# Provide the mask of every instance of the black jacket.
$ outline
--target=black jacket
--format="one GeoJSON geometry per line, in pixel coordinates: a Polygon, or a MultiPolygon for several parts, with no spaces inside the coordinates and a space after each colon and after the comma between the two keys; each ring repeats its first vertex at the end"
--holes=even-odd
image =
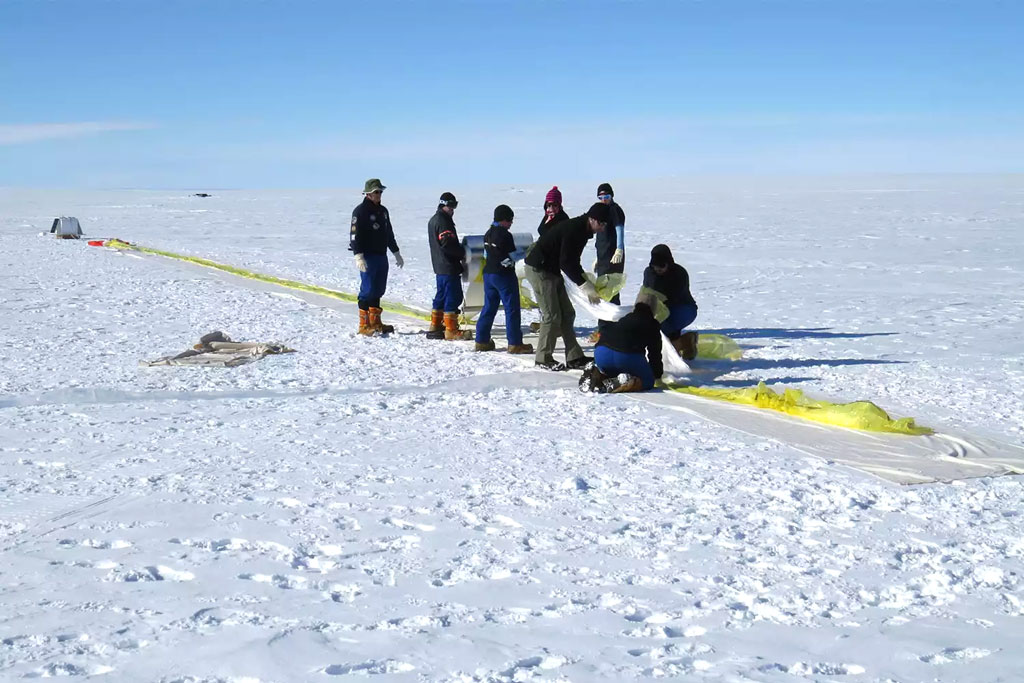
{"type": "Polygon", "coordinates": [[[598,344],[623,353],[643,353],[646,349],[648,361],[656,378],[663,374],[661,329],[649,308],[642,306],[617,321],[611,322],[602,327],[598,344]]]}
{"type": "Polygon", "coordinates": [[[493,224],[484,236],[485,248],[485,263],[483,269],[483,273],[502,274],[515,273],[515,265],[509,266],[502,265],[503,261],[507,260],[516,249],[514,239],[508,229],[493,224]]]}
{"type": "Polygon", "coordinates": [[[546,213],[542,218],[538,228],[538,234],[541,235],[545,234],[549,228],[563,221],[569,220],[569,216],[565,213],[564,209],[560,209],[558,213],[553,217],[552,221],[548,222],[546,213]]]}
{"type": "Polygon", "coordinates": [[[625,214],[621,207],[613,201],[610,203],[611,217],[604,231],[596,235],[595,241],[598,261],[605,264],[610,263],[612,257],[617,247],[617,235],[616,226],[624,226],[625,222],[625,214]]]}
{"type": "Polygon", "coordinates": [[[389,249],[393,252],[399,251],[387,209],[382,205],[377,205],[368,198],[364,198],[363,202],[353,209],[351,224],[349,250],[356,254],[372,253],[383,254],[389,249]]]}
{"type": "Polygon", "coordinates": [[[589,218],[586,214],[558,223],[542,234],[530,251],[525,260],[526,264],[536,269],[557,275],[561,269],[575,284],[582,286],[585,281],[584,272],[580,262],[581,255],[588,241],[593,235],[589,227],[589,218]]]}
{"type": "Polygon", "coordinates": [[[432,264],[435,274],[442,275],[460,275],[463,270],[463,260],[465,256],[465,250],[458,236],[453,218],[439,207],[428,223],[427,230],[432,264]]]}
{"type": "Polygon", "coordinates": [[[644,272],[643,286],[656,290],[667,297],[665,304],[670,308],[688,304],[697,305],[691,294],[689,286],[689,277],[685,268],[676,263],[671,263],[663,275],[659,275],[649,265],[644,272]]]}

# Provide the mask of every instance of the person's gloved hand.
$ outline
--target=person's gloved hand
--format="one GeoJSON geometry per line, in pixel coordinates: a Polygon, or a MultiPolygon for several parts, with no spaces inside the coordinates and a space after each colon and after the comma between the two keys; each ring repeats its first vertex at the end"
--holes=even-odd
{"type": "Polygon", "coordinates": [[[404,267],[404,260],[399,251],[394,252],[395,263],[400,269],[404,267]]]}
{"type": "Polygon", "coordinates": [[[611,263],[616,265],[622,263],[624,259],[624,249],[617,248],[614,253],[610,260],[611,263]]]}
{"type": "Polygon", "coordinates": [[[580,288],[587,297],[590,303],[595,305],[601,302],[601,299],[593,283],[587,282],[580,288]]]}
{"type": "Polygon", "coordinates": [[[507,267],[505,268],[510,268],[514,266],[514,262],[511,258],[507,258],[500,262],[502,266],[507,267]]]}
{"type": "Polygon", "coordinates": [[[367,265],[363,254],[359,253],[355,255],[355,263],[357,268],[359,272],[367,272],[367,265]]]}

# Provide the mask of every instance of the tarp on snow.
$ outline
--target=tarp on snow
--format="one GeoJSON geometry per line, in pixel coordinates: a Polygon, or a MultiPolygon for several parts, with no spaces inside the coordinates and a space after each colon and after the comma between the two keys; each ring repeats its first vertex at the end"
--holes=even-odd
{"type": "Polygon", "coordinates": [[[147,367],[160,366],[184,366],[233,367],[249,363],[270,355],[293,352],[294,350],[282,344],[271,342],[234,342],[220,331],[205,334],[193,348],[175,355],[162,357],[152,361],[140,361],[140,365],[147,367]]]}

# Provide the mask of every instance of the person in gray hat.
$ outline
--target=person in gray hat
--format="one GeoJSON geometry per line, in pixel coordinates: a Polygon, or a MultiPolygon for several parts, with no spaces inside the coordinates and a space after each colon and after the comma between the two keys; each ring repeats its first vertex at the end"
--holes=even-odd
{"type": "Polygon", "coordinates": [[[378,178],[371,178],[364,183],[364,200],[352,212],[349,249],[353,252],[356,266],[360,274],[360,288],[358,296],[359,318],[358,334],[377,336],[394,332],[393,326],[383,324],[381,320],[381,298],[386,290],[389,266],[386,254],[389,249],[394,255],[396,265],[401,269],[404,265],[394,234],[388,211],[381,203],[382,192],[386,189],[378,178]]]}

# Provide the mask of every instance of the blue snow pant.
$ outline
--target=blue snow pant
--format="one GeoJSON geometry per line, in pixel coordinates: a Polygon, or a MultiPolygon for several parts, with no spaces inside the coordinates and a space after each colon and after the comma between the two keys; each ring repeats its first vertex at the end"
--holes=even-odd
{"type": "Polygon", "coordinates": [[[509,345],[521,345],[523,341],[521,326],[521,311],[518,279],[514,272],[505,273],[484,273],[484,303],[476,325],[476,343],[485,343],[491,340],[491,329],[498,309],[499,301],[505,310],[506,337],[509,345]]]}
{"type": "Polygon", "coordinates": [[[432,306],[432,310],[440,310],[450,313],[457,312],[464,299],[461,281],[461,275],[453,275],[449,274],[443,275],[438,274],[436,277],[436,291],[432,306]]]}
{"type": "Polygon", "coordinates": [[[679,337],[684,329],[694,322],[697,316],[698,309],[696,304],[684,304],[669,308],[669,316],[661,324],[661,330],[670,340],[679,337]]]}
{"type": "Polygon", "coordinates": [[[617,375],[621,373],[626,373],[640,378],[644,391],[653,388],[655,380],[654,374],[644,353],[626,353],[614,350],[608,347],[599,345],[595,348],[594,362],[604,375],[617,375]]]}
{"type": "Polygon", "coordinates": [[[358,295],[358,307],[362,310],[367,310],[372,307],[380,309],[380,301],[386,290],[389,268],[389,264],[386,253],[363,253],[367,267],[366,271],[360,273],[360,289],[358,295]]]}

